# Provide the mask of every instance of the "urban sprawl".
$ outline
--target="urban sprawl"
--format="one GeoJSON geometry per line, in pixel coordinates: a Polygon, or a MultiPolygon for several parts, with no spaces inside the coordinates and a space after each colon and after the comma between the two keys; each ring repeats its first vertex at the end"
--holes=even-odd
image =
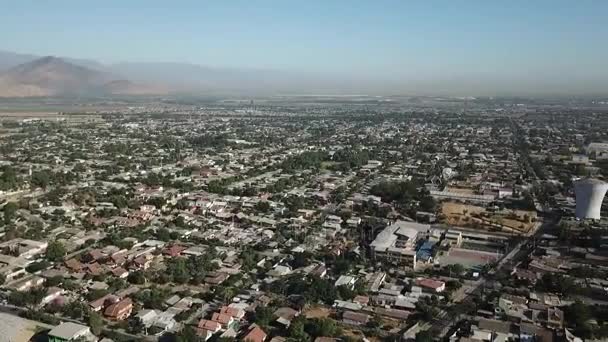
{"type": "Polygon", "coordinates": [[[3,116],[0,129],[0,331],[7,342],[39,337],[51,341],[247,341],[251,342],[424,341],[605,341],[608,337],[608,223],[603,198],[608,188],[608,107],[601,101],[450,98],[284,97],[258,100],[183,100],[98,104],[94,109],[39,115],[24,112],[3,116]]]}

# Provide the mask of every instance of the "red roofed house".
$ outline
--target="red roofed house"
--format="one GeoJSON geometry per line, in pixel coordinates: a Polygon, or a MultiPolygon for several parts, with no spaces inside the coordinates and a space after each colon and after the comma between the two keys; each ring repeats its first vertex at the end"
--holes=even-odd
{"type": "Polygon", "coordinates": [[[127,318],[131,315],[133,307],[133,303],[130,298],[126,298],[122,300],[107,307],[104,312],[104,315],[110,319],[115,320],[123,320],[127,318]]]}
{"type": "Polygon", "coordinates": [[[132,260],[130,267],[132,269],[141,270],[145,270],[149,268],[151,264],[152,260],[153,257],[148,255],[142,255],[132,260]]]}
{"type": "Polygon", "coordinates": [[[267,339],[267,334],[258,326],[254,324],[249,328],[249,329],[248,333],[243,337],[243,341],[248,342],[263,342],[267,339]]]}
{"type": "Polygon", "coordinates": [[[347,311],[343,313],[342,318],[342,322],[346,324],[357,326],[359,326],[364,325],[368,323],[370,319],[370,316],[366,314],[357,312],[349,311],[347,311]]]}
{"type": "Polygon", "coordinates": [[[209,330],[205,329],[202,329],[197,327],[196,329],[195,327],[196,333],[201,340],[206,341],[208,340],[213,336],[213,332],[209,330]]]}
{"type": "Polygon", "coordinates": [[[106,258],[107,256],[99,250],[98,249],[94,249],[86,253],[83,257],[85,262],[93,262],[102,260],[106,258]]]}
{"type": "Polygon", "coordinates": [[[217,322],[222,325],[222,329],[227,329],[232,326],[235,322],[232,316],[225,314],[219,313],[215,312],[217,313],[213,313],[211,320],[217,322]]]}
{"type": "Polygon", "coordinates": [[[127,270],[121,267],[116,267],[111,271],[113,275],[119,278],[124,278],[128,277],[129,273],[127,270]]]}
{"type": "Polygon", "coordinates": [[[74,272],[78,272],[82,270],[83,266],[78,260],[74,259],[70,259],[64,262],[67,268],[74,272]]]}
{"type": "Polygon", "coordinates": [[[101,275],[105,273],[105,269],[102,266],[95,262],[96,263],[89,264],[85,266],[86,272],[91,275],[96,276],[97,276],[101,275]]]}
{"type": "Polygon", "coordinates": [[[418,286],[429,291],[439,293],[444,291],[445,289],[445,282],[437,280],[425,278],[418,278],[415,283],[418,286]]]}
{"type": "Polygon", "coordinates": [[[223,314],[228,315],[232,317],[237,320],[239,320],[243,318],[245,314],[245,313],[242,309],[230,307],[228,306],[224,306],[220,309],[220,313],[223,314]]]}
{"type": "Polygon", "coordinates": [[[221,324],[215,321],[211,320],[201,319],[198,324],[198,328],[208,330],[214,333],[220,331],[222,327],[221,328],[221,324]]]}
{"type": "Polygon", "coordinates": [[[89,303],[89,305],[90,309],[94,311],[101,311],[103,308],[115,303],[119,301],[121,299],[120,298],[112,294],[108,294],[89,303]]]}
{"type": "Polygon", "coordinates": [[[184,251],[188,248],[187,247],[179,245],[173,245],[163,250],[163,254],[166,255],[173,257],[177,257],[181,255],[183,251],[184,251]]]}
{"type": "Polygon", "coordinates": [[[201,319],[198,324],[197,329],[196,327],[197,335],[202,338],[206,341],[207,340],[215,333],[221,330],[221,326],[220,323],[210,320],[201,319]]]}

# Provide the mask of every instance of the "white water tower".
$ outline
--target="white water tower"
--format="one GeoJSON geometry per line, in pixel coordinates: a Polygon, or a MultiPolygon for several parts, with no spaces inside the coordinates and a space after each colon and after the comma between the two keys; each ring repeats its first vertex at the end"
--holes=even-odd
{"type": "Polygon", "coordinates": [[[576,199],[576,210],[575,214],[578,219],[600,219],[601,206],[605,195],[608,190],[608,184],[598,179],[584,178],[574,182],[574,187],[576,199]]]}

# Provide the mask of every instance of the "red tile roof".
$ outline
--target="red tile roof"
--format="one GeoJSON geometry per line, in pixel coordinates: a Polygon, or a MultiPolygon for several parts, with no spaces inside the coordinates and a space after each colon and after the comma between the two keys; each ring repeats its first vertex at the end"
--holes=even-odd
{"type": "Polygon", "coordinates": [[[126,298],[118,302],[107,307],[104,313],[107,317],[114,318],[124,318],[120,316],[126,315],[125,314],[125,312],[132,309],[133,304],[131,299],[130,298],[126,298]]]}
{"type": "Polygon", "coordinates": [[[225,306],[220,309],[220,313],[223,314],[228,315],[234,318],[241,318],[244,316],[244,312],[240,309],[227,306],[225,306]]]}
{"type": "Polygon", "coordinates": [[[226,325],[231,323],[232,319],[233,318],[229,315],[224,314],[215,312],[217,313],[213,313],[212,318],[211,320],[219,323],[223,325],[226,325]]]}
{"type": "Polygon", "coordinates": [[[256,342],[262,342],[267,338],[267,334],[258,326],[256,325],[243,337],[243,341],[256,342]]]}
{"type": "Polygon", "coordinates": [[[208,330],[214,332],[220,329],[221,329],[221,327],[220,323],[211,320],[201,319],[198,324],[198,328],[208,330]]]}
{"type": "Polygon", "coordinates": [[[434,289],[440,288],[446,284],[442,281],[424,278],[420,279],[416,279],[416,284],[419,286],[434,289]]]}

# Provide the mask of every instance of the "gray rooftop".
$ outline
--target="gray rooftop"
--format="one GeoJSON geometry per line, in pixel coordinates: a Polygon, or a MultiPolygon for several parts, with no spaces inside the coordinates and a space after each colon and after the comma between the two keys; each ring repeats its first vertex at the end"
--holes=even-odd
{"type": "Polygon", "coordinates": [[[89,332],[89,327],[82,325],[70,322],[64,322],[52,329],[47,335],[52,336],[59,338],[68,340],[74,338],[84,335],[89,332]]]}

